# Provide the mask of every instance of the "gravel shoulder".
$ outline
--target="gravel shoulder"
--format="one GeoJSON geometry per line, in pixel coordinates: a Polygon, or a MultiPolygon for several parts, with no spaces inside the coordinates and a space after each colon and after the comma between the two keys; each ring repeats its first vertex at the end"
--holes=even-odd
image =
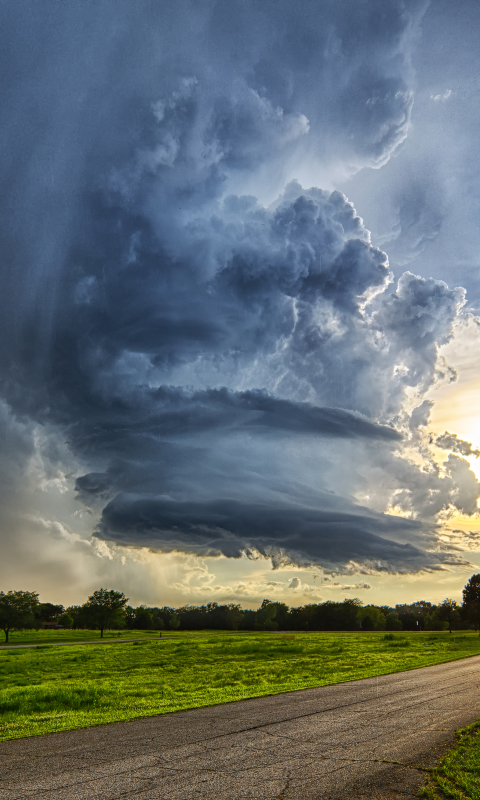
{"type": "Polygon", "coordinates": [[[425,781],[425,770],[432,767],[453,741],[454,730],[480,718],[480,655],[440,665],[346,683],[75,731],[0,743],[0,794],[3,800],[32,797],[41,800],[244,800],[301,800],[369,798],[380,800],[414,797],[425,781]]]}

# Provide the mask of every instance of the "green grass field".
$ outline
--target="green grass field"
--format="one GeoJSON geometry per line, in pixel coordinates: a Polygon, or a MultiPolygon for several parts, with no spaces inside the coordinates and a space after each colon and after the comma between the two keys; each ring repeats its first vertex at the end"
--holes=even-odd
{"type": "Polygon", "coordinates": [[[0,739],[4,740],[119,721],[219,703],[346,681],[439,663],[480,653],[480,638],[474,633],[391,633],[360,633],[238,634],[234,636],[199,636],[176,640],[163,637],[160,641],[60,647],[45,644],[36,648],[0,651],[0,739]]]}
{"type": "Polygon", "coordinates": [[[443,800],[447,798],[455,800],[480,800],[480,721],[458,732],[458,744],[447,753],[432,772],[427,784],[421,792],[419,796],[432,800],[443,800]]]}
{"type": "MultiPolygon", "coordinates": [[[[33,630],[15,631],[9,637],[9,645],[33,644],[38,645],[58,643],[83,642],[96,640],[101,641],[99,630],[55,630],[41,629],[37,631],[33,630]]],[[[141,631],[129,629],[123,629],[119,631],[112,630],[104,631],[104,640],[120,641],[124,639],[160,638],[179,637],[193,637],[204,634],[213,635],[217,634],[226,635],[236,635],[235,631],[194,631],[178,632],[170,630],[161,632],[152,630],[141,631]]],[[[4,638],[0,638],[0,646],[5,645],[4,638]]]]}

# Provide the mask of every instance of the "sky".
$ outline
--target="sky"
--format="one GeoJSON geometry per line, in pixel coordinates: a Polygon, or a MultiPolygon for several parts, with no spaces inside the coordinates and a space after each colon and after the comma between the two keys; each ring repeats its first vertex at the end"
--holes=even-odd
{"type": "Polygon", "coordinates": [[[293,606],[352,597],[380,605],[460,597],[464,583],[480,566],[480,362],[480,343],[479,4],[474,0],[300,0],[136,0],[85,0],[71,3],[0,0],[1,195],[0,392],[0,588],[38,591],[43,602],[81,603],[99,586],[125,591],[132,604],[184,606],[216,601],[256,608],[265,597],[293,606]]]}

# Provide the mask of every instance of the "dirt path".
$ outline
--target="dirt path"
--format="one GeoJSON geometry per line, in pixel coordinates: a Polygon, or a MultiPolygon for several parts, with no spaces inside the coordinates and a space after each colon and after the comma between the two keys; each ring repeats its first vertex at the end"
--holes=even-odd
{"type": "Polygon", "coordinates": [[[387,676],[234,703],[83,730],[0,743],[0,795],[2,799],[33,798],[37,800],[268,800],[348,800],[413,798],[426,777],[423,769],[433,765],[446,747],[452,743],[454,730],[480,717],[480,655],[468,659],[387,676]]]}

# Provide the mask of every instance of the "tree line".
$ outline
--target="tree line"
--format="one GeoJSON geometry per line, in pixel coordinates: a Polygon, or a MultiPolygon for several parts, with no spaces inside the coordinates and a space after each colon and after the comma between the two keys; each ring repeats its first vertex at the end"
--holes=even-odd
{"type": "Polygon", "coordinates": [[[295,630],[299,631],[372,630],[440,630],[480,629],[480,573],[472,576],[463,589],[463,601],[461,605],[449,598],[436,605],[426,601],[390,606],[365,605],[357,598],[337,602],[331,601],[290,608],[284,603],[265,599],[257,610],[244,610],[237,604],[220,605],[215,602],[200,606],[187,605],[180,608],[136,606],[128,606],[128,599],[123,592],[101,588],[93,593],[83,605],[69,606],[39,602],[39,593],[24,591],[0,591],[0,628],[4,631],[6,643],[12,630],[35,629],[52,625],[64,628],[98,630],[103,638],[104,629],[161,630],[238,630],[255,631],[295,630]]]}

